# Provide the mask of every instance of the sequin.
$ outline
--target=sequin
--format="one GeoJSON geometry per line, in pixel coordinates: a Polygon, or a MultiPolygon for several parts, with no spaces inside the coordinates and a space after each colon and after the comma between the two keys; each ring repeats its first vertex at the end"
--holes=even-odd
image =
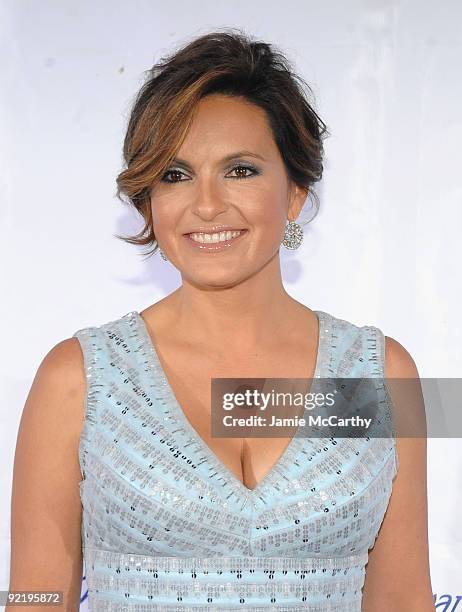
{"type": "Polygon", "coordinates": [[[384,335],[374,326],[359,327],[318,310],[320,328],[318,356],[314,378],[363,377],[377,378],[381,415],[392,427],[391,438],[306,438],[296,434],[277,463],[253,491],[247,488],[224,466],[197,435],[176,403],[140,313],[133,311],[114,321],[78,330],[74,335],[82,345],[87,383],[84,420],[80,438],[79,458],[83,479],[79,484],[83,511],[81,530],[90,611],[205,611],[230,610],[294,612],[360,611],[368,552],[373,547],[387,508],[398,466],[395,432],[392,426],[390,399],[384,384],[384,335]]]}

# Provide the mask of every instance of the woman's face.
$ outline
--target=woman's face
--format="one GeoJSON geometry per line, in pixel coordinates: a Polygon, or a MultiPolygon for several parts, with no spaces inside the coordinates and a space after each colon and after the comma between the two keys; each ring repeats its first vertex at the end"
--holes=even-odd
{"type": "Polygon", "coordinates": [[[154,231],[160,247],[185,280],[200,286],[223,287],[234,285],[255,274],[277,255],[283,238],[286,221],[297,217],[308,194],[289,180],[265,113],[261,108],[242,98],[213,94],[202,99],[198,106],[188,133],[175,159],[151,192],[151,202],[154,231]],[[238,236],[223,233],[228,230],[242,231],[238,236]]]}

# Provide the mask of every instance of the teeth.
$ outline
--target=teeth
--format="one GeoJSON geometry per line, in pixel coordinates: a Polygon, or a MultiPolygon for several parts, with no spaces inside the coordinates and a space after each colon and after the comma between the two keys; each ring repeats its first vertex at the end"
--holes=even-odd
{"type": "Polygon", "coordinates": [[[231,239],[240,235],[242,233],[239,231],[224,231],[224,232],[209,234],[211,233],[194,233],[190,234],[190,238],[196,242],[205,243],[217,243],[227,241],[231,239]]]}

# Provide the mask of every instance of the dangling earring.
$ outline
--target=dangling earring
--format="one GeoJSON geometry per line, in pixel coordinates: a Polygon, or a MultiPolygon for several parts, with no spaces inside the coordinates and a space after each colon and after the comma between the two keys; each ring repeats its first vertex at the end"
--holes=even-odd
{"type": "Polygon", "coordinates": [[[282,243],[285,248],[292,250],[298,249],[301,244],[303,240],[303,229],[297,222],[293,221],[289,221],[286,225],[284,236],[282,243]]]}
{"type": "Polygon", "coordinates": [[[161,257],[164,261],[168,261],[167,257],[165,255],[161,249],[159,247],[159,252],[161,257]]]}

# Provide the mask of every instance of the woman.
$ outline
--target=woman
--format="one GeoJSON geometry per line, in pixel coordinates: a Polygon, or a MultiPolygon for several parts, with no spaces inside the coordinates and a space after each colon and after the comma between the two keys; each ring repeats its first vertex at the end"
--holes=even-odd
{"type": "Polygon", "coordinates": [[[372,326],[359,327],[323,311],[314,311],[292,298],[282,286],[279,247],[298,248],[304,233],[296,222],[313,184],[321,178],[325,126],[308,102],[300,78],[293,74],[286,59],[269,45],[228,30],[200,36],[152,69],[133,106],[124,145],[126,167],[118,178],[118,189],[141,214],[146,224],[138,236],[125,238],[128,242],[162,248],[161,255],[181,272],[182,284],[176,291],[141,312],[134,311],[103,325],[84,328],[54,347],[43,360],[32,386],[22,418],[15,461],[12,530],[11,589],[63,590],[66,610],[78,609],[83,545],[90,610],[311,610],[424,611],[433,609],[429,574],[426,518],[425,447],[423,440],[386,438],[218,437],[211,436],[211,378],[418,377],[413,359],[399,343],[372,326]]]}

